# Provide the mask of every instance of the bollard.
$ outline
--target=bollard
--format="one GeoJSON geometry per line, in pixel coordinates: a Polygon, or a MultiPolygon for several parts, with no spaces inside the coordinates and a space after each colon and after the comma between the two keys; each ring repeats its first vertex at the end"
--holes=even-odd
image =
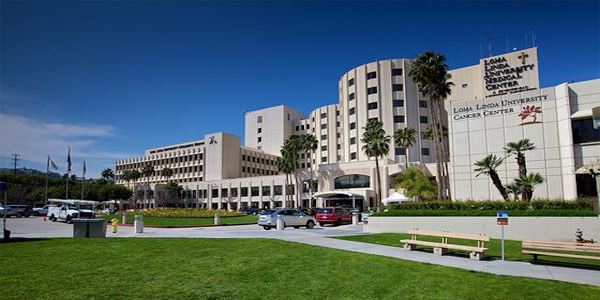
{"type": "Polygon", "coordinates": [[[219,225],[221,224],[220,219],[220,215],[216,214],[214,216],[214,220],[213,224],[215,225],[219,225]]]}
{"type": "Polygon", "coordinates": [[[355,212],[352,216],[352,224],[354,225],[358,225],[359,222],[358,217],[358,216],[355,212]]]}
{"type": "Polygon", "coordinates": [[[122,224],[127,224],[127,220],[128,216],[126,212],[124,212],[122,216],[122,224]]]}
{"type": "Polygon", "coordinates": [[[142,215],[135,215],[134,228],[134,232],[137,233],[143,233],[144,224],[142,215]]]}
{"type": "Polygon", "coordinates": [[[285,225],[284,222],[278,214],[276,222],[276,229],[280,231],[282,231],[285,229],[285,225]]]}

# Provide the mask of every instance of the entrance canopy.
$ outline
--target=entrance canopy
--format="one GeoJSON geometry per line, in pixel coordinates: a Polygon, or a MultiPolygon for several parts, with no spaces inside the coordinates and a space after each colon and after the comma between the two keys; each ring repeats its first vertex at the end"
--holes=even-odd
{"type": "Polygon", "coordinates": [[[412,201],[412,199],[407,197],[403,194],[396,192],[394,193],[388,197],[382,200],[382,203],[386,205],[392,203],[400,203],[410,201],[412,201]]]}
{"type": "Polygon", "coordinates": [[[354,192],[342,191],[329,191],[325,192],[317,192],[312,196],[317,197],[323,198],[323,206],[346,206],[351,205],[352,208],[357,207],[357,203],[361,210],[363,206],[364,197],[362,194],[354,192]]]}
{"type": "Polygon", "coordinates": [[[362,198],[363,197],[362,194],[352,192],[342,191],[327,191],[325,192],[318,192],[313,194],[314,197],[321,197],[326,198],[340,196],[340,195],[350,197],[358,197],[362,198]]]}

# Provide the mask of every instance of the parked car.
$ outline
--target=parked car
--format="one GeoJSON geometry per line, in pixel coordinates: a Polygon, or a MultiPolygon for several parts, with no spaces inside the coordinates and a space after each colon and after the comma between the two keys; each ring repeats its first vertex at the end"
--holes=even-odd
{"type": "Polygon", "coordinates": [[[323,226],[327,224],[332,224],[337,226],[345,224],[352,224],[352,215],[348,209],[340,207],[326,207],[324,208],[318,208],[316,212],[316,218],[319,224],[319,225],[323,226]]]}
{"type": "Polygon", "coordinates": [[[3,217],[6,211],[6,217],[17,216],[18,216],[18,212],[16,209],[12,208],[9,206],[6,208],[5,208],[2,206],[0,206],[0,217],[3,217]]]}
{"type": "Polygon", "coordinates": [[[31,209],[33,210],[33,215],[38,216],[43,216],[47,215],[48,209],[50,207],[54,205],[46,205],[43,207],[35,208],[31,209]]]}
{"type": "Polygon", "coordinates": [[[259,214],[259,210],[256,208],[251,207],[247,207],[245,208],[244,208],[243,212],[247,215],[255,215],[259,214]]]}
{"type": "Polygon", "coordinates": [[[362,214],[358,208],[350,208],[348,209],[351,215],[352,215],[356,214],[358,217],[359,222],[362,221],[362,214]]]}
{"type": "Polygon", "coordinates": [[[30,217],[33,213],[32,209],[30,205],[8,205],[8,207],[15,209],[17,212],[17,217],[30,217]]]}
{"type": "Polygon", "coordinates": [[[296,228],[305,227],[308,229],[312,229],[317,224],[317,220],[313,217],[296,209],[288,209],[284,208],[280,209],[272,210],[262,212],[259,217],[258,225],[263,227],[266,231],[276,227],[278,217],[282,219],[284,223],[284,227],[292,227],[296,228]]]}
{"type": "Polygon", "coordinates": [[[48,212],[47,214],[50,220],[54,222],[60,219],[65,221],[70,224],[73,218],[95,218],[95,214],[91,205],[85,205],[69,204],[65,203],[59,206],[52,206],[48,208],[48,212]]]}

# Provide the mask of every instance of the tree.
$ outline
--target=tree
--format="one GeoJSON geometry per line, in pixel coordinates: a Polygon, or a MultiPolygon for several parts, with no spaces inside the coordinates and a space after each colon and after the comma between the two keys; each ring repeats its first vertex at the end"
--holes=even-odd
{"type": "Polygon", "coordinates": [[[155,200],[158,205],[163,207],[176,206],[179,202],[179,196],[184,189],[176,183],[170,181],[167,185],[161,184],[155,187],[156,192],[155,195],[155,200]]]}
{"type": "Polygon", "coordinates": [[[528,202],[532,199],[532,197],[535,185],[541,184],[544,180],[542,176],[538,173],[532,173],[525,176],[521,176],[515,179],[515,183],[522,191],[523,198],[522,199],[523,201],[528,202]]]}
{"type": "Polygon", "coordinates": [[[288,197],[290,193],[289,184],[289,178],[294,171],[295,170],[296,160],[295,158],[296,156],[295,152],[292,152],[289,148],[284,145],[281,150],[281,157],[277,158],[275,163],[278,171],[285,174],[285,185],[286,197],[284,206],[288,206],[288,197]]]}
{"type": "Polygon", "coordinates": [[[437,188],[436,182],[430,179],[425,173],[418,169],[414,168],[409,168],[405,171],[394,178],[397,184],[405,191],[405,195],[409,197],[414,197],[418,200],[423,199],[429,199],[435,197],[437,188]]]}
{"type": "Polygon", "coordinates": [[[314,135],[310,134],[303,134],[300,139],[301,143],[301,148],[305,151],[305,156],[308,160],[309,178],[309,207],[312,207],[313,183],[313,176],[311,160],[312,155],[318,148],[318,142],[314,135]]]}
{"type": "Polygon", "coordinates": [[[141,173],[145,178],[146,176],[146,186],[144,190],[144,201],[143,205],[146,209],[149,205],[149,201],[150,177],[154,174],[155,170],[153,166],[149,164],[147,164],[142,168],[141,173]]]}
{"type": "Polygon", "coordinates": [[[168,182],[170,183],[170,178],[173,174],[173,170],[170,168],[166,167],[162,169],[161,170],[160,172],[161,176],[166,177],[168,182]]]}
{"type": "Polygon", "coordinates": [[[362,149],[367,156],[375,158],[376,172],[377,200],[376,206],[379,210],[381,207],[381,202],[382,192],[378,158],[387,156],[389,152],[389,147],[391,140],[391,136],[386,135],[385,131],[383,128],[383,123],[377,120],[371,119],[363,129],[363,136],[361,140],[363,144],[362,149]]]}
{"type": "Polygon", "coordinates": [[[511,183],[506,185],[505,187],[508,193],[513,195],[513,200],[517,201],[518,200],[519,200],[518,196],[521,192],[522,193],[521,187],[520,187],[514,182],[511,183]]]}
{"type": "Polygon", "coordinates": [[[442,106],[443,102],[450,94],[453,83],[448,80],[452,77],[448,72],[449,67],[445,62],[446,58],[444,55],[432,52],[425,52],[418,56],[413,63],[410,70],[409,75],[418,86],[421,94],[430,99],[430,108],[432,135],[437,167],[437,179],[440,183],[438,186],[438,198],[442,199],[451,198],[450,193],[447,159],[448,157],[445,144],[439,131],[442,121],[442,106]]]}
{"type": "Polygon", "coordinates": [[[416,130],[414,128],[407,127],[403,128],[395,129],[394,136],[395,145],[399,147],[404,149],[405,153],[405,165],[408,169],[409,158],[408,160],[409,147],[411,147],[415,141],[416,130]]]}
{"type": "Polygon", "coordinates": [[[101,173],[101,177],[107,181],[113,180],[115,175],[114,174],[113,170],[109,168],[105,168],[101,173]]]}
{"type": "Polygon", "coordinates": [[[137,199],[138,197],[136,188],[136,184],[137,182],[142,176],[141,172],[137,170],[131,170],[130,177],[131,175],[131,181],[133,181],[133,203],[136,210],[137,208],[137,199]]]}
{"type": "Polygon", "coordinates": [[[124,180],[126,181],[128,186],[132,179],[132,175],[131,171],[133,170],[124,170],[121,176],[122,180],[124,180]]]}
{"type": "Polygon", "coordinates": [[[100,201],[119,200],[123,200],[130,199],[132,195],[132,191],[125,187],[121,185],[113,184],[106,184],[99,188],[98,194],[100,201]]]}
{"type": "MultiPolygon", "coordinates": [[[[516,155],[516,160],[518,165],[519,173],[519,177],[527,177],[527,172],[525,154],[526,151],[535,150],[535,145],[528,139],[522,139],[516,142],[511,142],[507,144],[504,148],[505,152],[510,155],[516,155]]],[[[522,194],[522,199],[525,200],[526,195],[522,194]]],[[[521,191],[524,193],[526,191],[521,191]]]]}
{"type": "Polygon", "coordinates": [[[505,201],[509,200],[508,199],[508,194],[504,186],[503,186],[496,170],[503,162],[503,158],[498,158],[495,154],[490,154],[483,159],[474,163],[477,168],[473,170],[479,173],[475,175],[477,177],[483,174],[489,175],[493,183],[500,193],[505,201]]]}

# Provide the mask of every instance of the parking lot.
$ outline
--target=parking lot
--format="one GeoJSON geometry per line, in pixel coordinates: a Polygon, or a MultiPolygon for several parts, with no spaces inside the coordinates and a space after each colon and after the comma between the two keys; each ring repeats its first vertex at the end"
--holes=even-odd
{"type": "MultiPolygon", "coordinates": [[[[317,226],[312,229],[301,228],[297,229],[289,227],[282,231],[273,230],[267,231],[257,225],[238,225],[236,226],[200,227],[190,228],[154,228],[148,227],[144,228],[144,233],[140,234],[134,234],[132,226],[119,226],[118,233],[113,234],[109,225],[107,229],[107,237],[175,237],[198,238],[276,238],[303,237],[319,237],[338,236],[363,234],[363,225],[348,225],[336,227],[323,227],[317,226]]],[[[62,222],[58,222],[44,221],[44,217],[32,217],[28,218],[7,218],[7,229],[11,231],[11,237],[20,238],[39,238],[62,237],[72,237],[73,231],[73,225],[62,222]]]]}

